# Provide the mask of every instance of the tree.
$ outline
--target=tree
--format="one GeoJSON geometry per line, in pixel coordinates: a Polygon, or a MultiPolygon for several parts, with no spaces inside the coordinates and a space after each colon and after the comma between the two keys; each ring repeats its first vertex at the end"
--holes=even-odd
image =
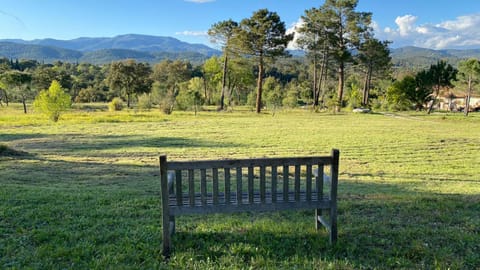
{"type": "Polygon", "coordinates": [[[459,71],[444,61],[438,61],[437,64],[431,65],[428,71],[432,84],[433,95],[433,100],[430,105],[428,109],[428,114],[430,114],[433,109],[434,104],[438,97],[442,88],[449,87],[453,86],[452,81],[456,80],[456,75],[459,71]]]}
{"type": "Polygon", "coordinates": [[[391,60],[390,51],[388,47],[390,43],[389,41],[380,41],[374,38],[369,38],[365,42],[361,44],[359,49],[358,56],[359,61],[363,67],[365,76],[363,89],[362,94],[362,106],[368,106],[369,94],[370,94],[372,77],[375,74],[381,75],[385,76],[390,71],[391,65],[391,60]]]}
{"type": "Polygon", "coordinates": [[[184,110],[193,109],[197,116],[198,106],[202,104],[202,97],[201,92],[204,83],[202,78],[195,77],[186,82],[183,83],[180,91],[177,97],[177,105],[179,109],[184,110]]]}
{"type": "Polygon", "coordinates": [[[153,97],[154,101],[159,104],[161,109],[168,114],[172,112],[175,102],[175,98],[179,91],[179,85],[191,79],[193,70],[192,66],[189,62],[177,60],[176,61],[166,60],[154,65],[152,77],[155,81],[153,89],[154,90],[153,97]]]}
{"type": "Polygon", "coordinates": [[[111,88],[119,90],[123,93],[122,94],[127,96],[127,107],[131,108],[130,107],[131,103],[131,96],[134,94],[139,95],[137,94],[147,93],[151,91],[152,81],[150,76],[152,72],[151,68],[148,64],[140,63],[136,63],[135,60],[127,60],[125,61],[115,62],[111,64],[106,80],[111,88]]]}
{"type": "Polygon", "coordinates": [[[265,100],[267,104],[268,108],[269,106],[272,111],[274,115],[275,113],[277,108],[282,106],[283,96],[282,89],[281,85],[278,80],[273,77],[267,77],[264,82],[265,100]]]}
{"type": "Polygon", "coordinates": [[[313,104],[314,108],[319,107],[320,91],[327,78],[328,72],[329,48],[327,38],[328,34],[326,30],[323,13],[315,7],[309,10],[306,10],[304,15],[301,17],[303,22],[297,31],[300,35],[297,40],[297,44],[306,51],[307,57],[311,61],[312,71],[312,78],[313,82],[312,84],[313,104]],[[320,67],[320,72],[317,71],[320,67]]]}
{"type": "Polygon", "coordinates": [[[389,105],[389,108],[393,110],[407,110],[411,108],[411,104],[420,102],[420,104],[423,104],[423,101],[417,101],[416,92],[417,86],[415,77],[411,76],[405,76],[402,80],[398,80],[392,83],[387,89],[386,95],[386,99],[389,105]]]}
{"type": "Polygon", "coordinates": [[[458,64],[459,74],[462,81],[466,82],[467,86],[467,93],[465,99],[465,107],[464,112],[465,116],[468,116],[470,108],[470,100],[474,84],[479,84],[480,80],[480,60],[472,58],[467,60],[462,61],[458,64]]]}
{"type": "Polygon", "coordinates": [[[49,117],[52,121],[57,122],[62,112],[68,110],[71,106],[71,96],[65,93],[58,81],[52,81],[52,82],[48,90],[42,90],[35,99],[33,105],[35,109],[43,113],[49,117]]]}
{"type": "Polygon", "coordinates": [[[352,57],[351,50],[359,48],[363,40],[370,36],[371,30],[369,26],[371,22],[371,13],[363,12],[356,12],[355,9],[359,0],[326,0],[324,4],[318,9],[312,10],[312,16],[319,17],[315,22],[320,25],[314,26],[322,29],[321,33],[325,33],[326,44],[329,52],[338,67],[337,74],[338,72],[337,101],[336,110],[339,111],[343,102],[343,96],[345,80],[345,75],[346,63],[352,61],[352,57]]]}
{"type": "Polygon", "coordinates": [[[236,35],[238,47],[242,53],[252,56],[256,60],[258,67],[257,87],[256,106],[256,112],[260,114],[262,105],[262,87],[265,70],[265,62],[267,59],[272,60],[276,57],[284,55],[287,55],[286,48],[288,44],[293,38],[293,34],[286,34],[285,24],[281,20],[277,13],[268,11],[267,9],[261,9],[253,13],[252,17],[245,19],[241,21],[237,35],[236,35]]]}
{"type": "Polygon", "coordinates": [[[424,106],[429,103],[433,99],[432,92],[432,83],[433,85],[432,79],[433,79],[429,71],[423,70],[417,73],[414,78],[415,84],[415,88],[409,90],[407,93],[409,100],[414,103],[415,107],[417,111],[423,110],[424,106]]]}
{"type": "Polygon", "coordinates": [[[220,102],[220,110],[224,110],[224,102],[227,83],[227,76],[228,66],[229,52],[231,49],[231,43],[235,33],[237,32],[238,27],[238,23],[230,19],[231,20],[223,21],[219,22],[212,25],[208,32],[209,37],[210,35],[212,43],[219,43],[222,47],[223,52],[224,56],[223,67],[222,80],[222,84],[220,102]]]}
{"type": "Polygon", "coordinates": [[[30,73],[14,70],[12,70],[2,74],[2,81],[4,81],[6,85],[8,85],[11,91],[11,96],[20,98],[22,102],[25,115],[27,112],[27,108],[26,103],[27,99],[34,97],[34,93],[31,87],[32,77],[30,73]]]}
{"type": "MultiPolygon", "coordinates": [[[[211,100],[214,92],[216,93],[222,79],[222,73],[221,60],[218,56],[213,56],[205,61],[202,66],[204,83],[204,93],[205,91],[204,97],[207,103],[207,104],[211,104],[211,100]]],[[[225,89],[226,85],[222,87],[221,93],[220,102],[221,103],[223,102],[226,90],[225,89]]],[[[223,109],[223,105],[220,105],[220,109],[223,109]]]]}

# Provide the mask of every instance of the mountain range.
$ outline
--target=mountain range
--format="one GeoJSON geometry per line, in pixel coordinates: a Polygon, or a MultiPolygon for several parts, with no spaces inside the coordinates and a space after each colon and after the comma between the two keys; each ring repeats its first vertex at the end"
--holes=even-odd
{"type": "Polygon", "coordinates": [[[110,38],[91,38],[85,37],[69,40],[43,39],[38,39],[29,41],[18,39],[0,39],[0,57],[12,59],[32,59],[43,62],[65,61],[66,62],[87,62],[95,64],[101,64],[123,59],[132,58],[140,61],[153,63],[158,62],[164,59],[184,59],[194,61],[201,61],[221,52],[202,44],[193,44],[181,41],[171,37],[166,37],[130,34],[125,35],[121,35],[110,38]]]}
{"type": "MultiPolygon", "coordinates": [[[[85,37],[70,40],[38,39],[29,41],[18,39],[0,39],[0,57],[11,59],[33,59],[41,62],[50,63],[55,61],[74,62],[86,62],[94,64],[102,64],[130,58],[143,62],[156,63],[166,59],[178,59],[187,60],[197,64],[212,56],[222,52],[202,44],[192,44],[170,37],[130,34],[112,37],[93,38],[85,37]]],[[[391,54],[394,66],[408,68],[424,68],[440,60],[445,60],[454,65],[462,59],[473,57],[480,58],[480,49],[460,50],[435,50],[416,47],[391,48],[391,54]]],[[[297,52],[291,52],[296,56],[302,56],[297,52]]]]}

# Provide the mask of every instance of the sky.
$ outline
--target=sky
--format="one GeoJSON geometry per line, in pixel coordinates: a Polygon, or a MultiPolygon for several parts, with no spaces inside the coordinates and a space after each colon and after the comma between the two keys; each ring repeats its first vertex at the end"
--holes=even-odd
{"type": "MultiPolygon", "coordinates": [[[[277,13],[290,31],[294,31],[306,9],[323,5],[323,0],[156,0],[0,0],[0,39],[21,39],[28,40],[50,38],[64,40],[82,37],[112,37],[124,34],[140,34],[172,37],[191,43],[201,43],[214,47],[209,41],[207,31],[216,22],[231,19],[238,21],[250,17],[257,9],[266,8],[277,13]]],[[[356,11],[373,13],[372,26],[378,39],[393,41],[391,47],[415,46],[434,49],[461,49],[480,48],[480,0],[359,0],[356,11]]]]}

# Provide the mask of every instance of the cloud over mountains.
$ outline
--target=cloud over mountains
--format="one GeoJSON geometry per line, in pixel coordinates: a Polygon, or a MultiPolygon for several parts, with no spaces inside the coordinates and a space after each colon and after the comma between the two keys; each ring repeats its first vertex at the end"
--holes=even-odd
{"type": "Polygon", "coordinates": [[[409,45],[433,49],[467,49],[480,48],[480,13],[460,16],[452,20],[435,23],[417,24],[419,17],[409,14],[402,16],[398,16],[395,21],[397,28],[392,28],[388,27],[381,29],[378,24],[373,23],[373,27],[377,37],[384,40],[389,40],[393,41],[393,46],[398,47],[409,45]]]}

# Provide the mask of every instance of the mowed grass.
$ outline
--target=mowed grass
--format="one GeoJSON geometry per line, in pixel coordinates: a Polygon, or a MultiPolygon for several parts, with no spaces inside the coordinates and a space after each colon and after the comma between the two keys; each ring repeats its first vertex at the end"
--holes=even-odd
{"type": "Polygon", "coordinates": [[[236,109],[232,112],[201,112],[196,116],[185,111],[166,116],[157,111],[145,112],[128,111],[113,113],[104,111],[101,105],[84,106],[64,115],[59,123],[53,123],[34,113],[24,115],[19,105],[0,107],[0,151],[0,197],[0,269],[242,269],[480,269],[480,114],[472,114],[467,119],[459,114],[349,114],[313,113],[307,110],[256,114],[247,110],[236,109]],[[168,262],[161,256],[161,210],[158,156],[166,153],[171,160],[328,155],[333,147],[341,150],[339,194],[339,242],[331,247],[325,230],[315,231],[312,213],[308,211],[198,216],[181,217],[177,219],[177,233],[173,239],[174,251],[168,262]]]}

